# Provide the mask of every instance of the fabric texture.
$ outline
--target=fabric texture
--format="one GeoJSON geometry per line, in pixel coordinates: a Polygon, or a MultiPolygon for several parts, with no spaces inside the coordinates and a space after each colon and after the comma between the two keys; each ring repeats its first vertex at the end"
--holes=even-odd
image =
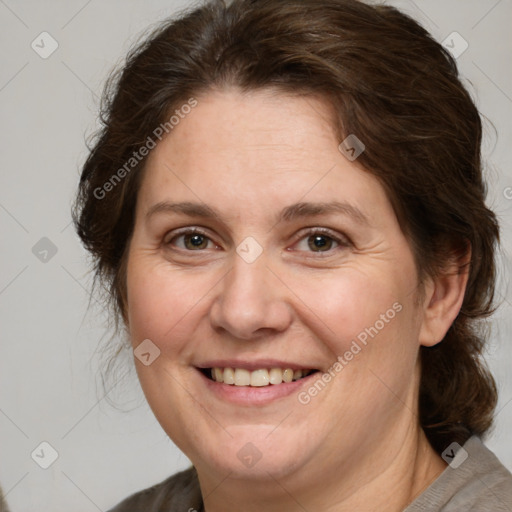
{"type": "Polygon", "coordinates": [[[427,511],[438,512],[512,512],[512,475],[501,463],[497,458],[481,441],[478,437],[472,436],[463,446],[464,450],[460,450],[440,476],[412,503],[403,512],[422,512],[427,511]]]}
{"type": "Polygon", "coordinates": [[[169,512],[173,511],[186,512],[203,512],[202,499],[197,474],[194,467],[176,474],[156,485],[135,494],[131,496],[109,511],[110,512],[169,512]]]}
{"type": "MultiPolygon", "coordinates": [[[[463,445],[463,449],[448,451],[445,457],[450,464],[437,479],[420,494],[403,512],[512,512],[512,475],[478,437],[473,436],[463,445]]],[[[161,483],[131,496],[108,512],[203,512],[202,498],[196,471],[193,467],[174,475],[161,483]]]]}

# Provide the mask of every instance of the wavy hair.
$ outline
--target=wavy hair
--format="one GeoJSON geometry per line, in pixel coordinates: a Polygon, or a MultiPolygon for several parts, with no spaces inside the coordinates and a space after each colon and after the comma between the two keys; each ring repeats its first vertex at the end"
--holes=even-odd
{"type": "Polygon", "coordinates": [[[340,139],[355,133],[367,146],[356,162],[382,182],[414,254],[421,279],[441,273],[446,265],[471,248],[471,262],[460,270],[470,274],[461,311],[441,343],[420,349],[422,373],[419,394],[419,420],[430,442],[439,453],[454,439],[462,443],[471,434],[482,435],[490,428],[497,399],[496,385],[481,358],[486,339],[479,328],[480,320],[492,312],[495,278],[495,252],[500,234],[495,216],[485,205],[486,188],[482,177],[481,146],[482,127],[478,110],[461,81],[453,57],[414,20],[391,6],[367,4],[357,0],[234,0],[228,4],[219,0],[206,2],[162,24],[130,52],[122,69],[109,80],[103,96],[102,125],[83,168],[73,214],[77,232],[94,259],[95,277],[106,287],[116,319],[125,320],[126,290],[126,255],[134,224],[134,212],[145,159],[135,163],[104,199],[98,199],[98,191],[119,170],[175,109],[197,94],[233,86],[245,91],[274,87],[286,93],[321,96],[331,102],[340,139]]]}

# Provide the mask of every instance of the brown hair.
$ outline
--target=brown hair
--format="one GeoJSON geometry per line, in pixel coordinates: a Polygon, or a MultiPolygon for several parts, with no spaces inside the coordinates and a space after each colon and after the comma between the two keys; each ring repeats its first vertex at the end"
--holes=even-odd
{"type": "Polygon", "coordinates": [[[117,319],[125,318],[125,259],[133,227],[136,199],[145,159],[127,170],[126,163],[180,104],[213,88],[235,86],[244,91],[273,87],[289,93],[321,96],[329,100],[337,117],[340,140],[353,133],[367,146],[356,162],[382,182],[414,253],[421,278],[441,272],[447,263],[471,250],[471,263],[459,269],[470,274],[462,309],[442,342],[431,348],[421,347],[422,372],[420,389],[419,420],[433,447],[440,452],[455,439],[462,443],[471,434],[483,434],[490,428],[497,397],[495,382],[480,358],[485,342],[477,321],[491,313],[495,279],[494,253],[500,232],[494,214],[486,207],[480,155],[481,123],[478,111],[459,78],[455,61],[417,22],[390,6],[373,6],[354,0],[235,0],[228,5],[219,0],[205,4],[163,24],[130,53],[122,70],[107,82],[101,119],[103,124],[83,169],[74,211],[76,231],[94,258],[96,278],[106,286],[117,319]],[[125,165],[121,179],[105,194],[105,183],[125,165]]]}

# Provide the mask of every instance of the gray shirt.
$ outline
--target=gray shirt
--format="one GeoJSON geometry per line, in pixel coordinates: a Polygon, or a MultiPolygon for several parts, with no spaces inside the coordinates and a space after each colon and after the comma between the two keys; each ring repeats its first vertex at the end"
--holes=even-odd
{"type": "MultiPolygon", "coordinates": [[[[438,478],[417,497],[403,512],[512,512],[512,474],[503,466],[492,452],[484,446],[478,437],[473,436],[464,444],[463,449],[455,454],[447,454],[454,456],[449,465],[438,478]]],[[[161,483],[128,498],[109,512],[201,512],[203,509],[201,493],[195,468],[190,468],[173,476],[161,483]]]]}
{"type": "Polygon", "coordinates": [[[438,512],[512,512],[512,475],[500,462],[496,457],[481,441],[478,437],[473,436],[463,445],[463,449],[437,479],[412,503],[403,512],[438,512]]]}

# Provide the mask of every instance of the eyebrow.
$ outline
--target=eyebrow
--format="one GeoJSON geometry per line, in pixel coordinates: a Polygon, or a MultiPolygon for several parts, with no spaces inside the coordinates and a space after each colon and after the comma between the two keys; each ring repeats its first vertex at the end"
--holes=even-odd
{"type": "MultiPolygon", "coordinates": [[[[360,224],[369,225],[368,218],[355,206],[345,202],[332,201],[330,202],[300,202],[287,206],[280,211],[276,218],[276,222],[291,222],[297,219],[308,217],[325,215],[335,213],[350,217],[360,224]]],[[[165,213],[170,214],[175,213],[192,217],[206,218],[216,218],[224,222],[223,216],[218,210],[203,203],[187,202],[176,202],[162,201],[150,207],[146,214],[146,220],[158,213],[165,213]]]]}

